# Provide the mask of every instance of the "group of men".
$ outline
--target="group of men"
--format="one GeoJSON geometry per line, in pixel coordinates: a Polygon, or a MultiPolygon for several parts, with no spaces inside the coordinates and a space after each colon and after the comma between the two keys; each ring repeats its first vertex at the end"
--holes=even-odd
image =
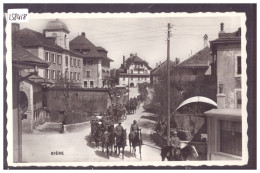
{"type": "MultiPolygon", "coordinates": [[[[103,126],[105,131],[108,132],[114,131],[117,136],[119,136],[123,133],[124,129],[124,128],[121,121],[119,121],[117,126],[113,129],[109,129],[113,124],[113,123],[108,115],[107,117],[105,113],[102,117],[102,121],[99,121],[99,120],[95,114],[93,118],[92,119],[91,124],[98,124],[102,126],[103,126]]],[[[170,146],[172,146],[172,156],[176,155],[176,149],[180,148],[180,140],[178,136],[177,137],[177,132],[176,130],[172,130],[171,133],[170,146]]],[[[130,128],[130,133],[132,136],[134,138],[139,129],[139,127],[136,120],[133,120],[133,123],[130,128]]]]}
{"type": "MultiPolygon", "coordinates": [[[[109,127],[113,126],[113,123],[108,115],[107,117],[106,114],[103,114],[102,119],[101,117],[101,121],[98,119],[96,115],[93,116],[91,122],[91,127],[93,127],[95,125],[100,125],[102,129],[103,127],[104,129],[104,131],[108,131],[109,132],[114,131],[117,136],[119,136],[123,133],[124,129],[123,125],[122,127],[122,123],[123,122],[119,121],[117,126],[113,129],[109,129],[109,127]]],[[[139,127],[136,120],[133,120],[133,123],[130,128],[130,134],[134,137],[136,132],[139,130],[139,127]]],[[[91,128],[91,133],[93,132],[92,129],[94,128],[91,128]]]]}

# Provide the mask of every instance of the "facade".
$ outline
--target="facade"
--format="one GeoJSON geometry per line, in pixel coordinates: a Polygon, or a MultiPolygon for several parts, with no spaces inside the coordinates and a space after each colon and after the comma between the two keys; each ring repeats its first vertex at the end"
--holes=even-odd
{"type": "Polygon", "coordinates": [[[119,79],[119,85],[124,86],[136,87],[138,83],[143,83],[145,82],[150,83],[150,75],[151,67],[149,67],[148,63],[136,55],[138,54],[130,54],[130,56],[126,61],[124,56],[123,58],[123,64],[120,65],[122,66],[118,69],[119,73],[118,77],[119,79]]]}
{"type": "Polygon", "coordinates": [[[83,60],[82,69],[82,87],[85,88],[97,88],[107,87],[108,82],[110,79],[110,64],[113,60],[107,57],[107,50],[101,47],[97,47],[87,39],[84,32],[82,32],[82,34],[76,37],[72,40],[69,42],[70,48],[73,52],[81,55],[83,60]]]}
{"type": "MultiPolygon", "coordinates": [[[[26,50],[18,44],[13,44],[12,55],[12,82],[13,86],[12,90],[13,98],[12,97],[13,103],[13,153],[14,163],[21,162],[22,158],[21,152],[22,152],[21,143],[22,145],[22,130],[24,129],[24,125],[25,121],[30,121],[26,111],[34,111],[34,107],[30,107],[28,103],[31,96],[22,91],[24,90],[20,90],[20,83],[25,81],[30,77],[37,74],[38,70],[48,68],[49,64],[45,62],[31,53],[26,50]],[[25,71],[29,71],[28,75],[23,76],[19,75],[25,71]],[[27,104],[25,103],[27,99],[27,104]]],[[[12,29],[15,31],[15,25],[12,29]]],[[[13,38],[16,39],[15,35],[13,38]]]]}
{"type": "Polygon", "coordinates": [[[208,116],[208,160],[234,160],[241,159],[242,155],[242,124],[241,120],[242,116],[241,109],[241,105],[242,101],[241,96],[241,73],[242,69],[241,64],[241,59],[245,57],[241,57],[241,30],[239,27],[238,31],[231,33],[224,33],[224,25],[222,22],[221,27],[218,39],[211,41],[211,49],[213,58],[212,65],[212,73],[216,76],[217,80],[217,109],[213,109],[204,113],[208,116]]]}

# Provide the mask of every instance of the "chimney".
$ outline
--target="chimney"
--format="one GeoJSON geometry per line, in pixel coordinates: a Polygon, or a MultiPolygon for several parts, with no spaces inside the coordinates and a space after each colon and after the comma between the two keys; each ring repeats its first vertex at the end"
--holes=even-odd
{"type": "Polygon", "coordinates": [[[83,32],[82,31],[81,36],[84,36],[85,38],[85,32],[83,32]]]}
{"type": "Polygon", "coordinates": [[[208,35],[206,33],[203,38],[204,38],[204,48],[207,47],[208,47],[208,35]]]}
{"type": "Polygon", "coordinates": [[[130,58],[131,58],[135,55],[133,53],[130,53],[130,58]]]}
{"type": "Polygon", "coordinates": [[[156,68],[158,68],[158,63],[156,63],[156,68]]]}
{"type": "Polygon", "coordinates": [[[180,62],[180,58],[176,58],[175,61],[175,65],[178,65],[180,62]]]}
{"type": "Polygon", "coordinates": [[[161,61],[159,61],[159,66],[161,66],[161,61]]]}
{"type": "Polygon", "coordinates": [[[20,24],[18,23],[13,23],[12,26],[12,33],[16,32],[20,30],[20,24]]]}
{"type": "Polygon", "coordinates": [[[220,27],[221,30],[219,31],[223,33],[224,31],[224,23],[222,23],[221,22],[220,27]]]}
{"type": "Polygon", "coordinates": [[[125,56],[123,56],[123,68],[127,67],[126,66],[125,61],[125,56]]]}

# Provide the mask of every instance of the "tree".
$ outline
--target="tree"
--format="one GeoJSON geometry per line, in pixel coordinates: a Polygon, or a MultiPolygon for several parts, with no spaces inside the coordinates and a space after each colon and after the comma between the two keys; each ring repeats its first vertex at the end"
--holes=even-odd
{"type": "Polygon", "coordinates": [[[61,96],[62,102],[64,106],[64,110],[65,112],[69,112],[73,110],[74,109],[70,106],[72,105],[71,102],[72,98],[71,97],[71,92],[73,89],[80,88],[80,84],[79,83],[75,83],[74,81],[69,79],[64,76],[60,76],[62,77],[58,78],[54,85],[55,88],[59,89],[60,92],[61,90],[61,96]]]}

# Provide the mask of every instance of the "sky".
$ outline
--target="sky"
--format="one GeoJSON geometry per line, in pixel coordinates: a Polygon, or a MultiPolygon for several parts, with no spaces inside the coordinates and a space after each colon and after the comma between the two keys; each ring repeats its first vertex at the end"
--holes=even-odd
{"type": "MultiPolygon", "coordinates": [[[[156,16],[152,18],[143,18],[137,17],[129,18],[85,18],[71,19],[65,18],[59,19],[66,24],[70,32],[69,39],[71,40],[85,31],[86,36],[94,45],[104,47],[108,52],[108,57],[114,60],[111,64],[111,68],[119,68],[124,56],[128,58],[132,52],[149,63],[149,66],[153,68],[156,67],[156,63],[163,62],[167,59],[167,24],[170,23],[172,25],[170,43],[170,57],[172,61],[179,57],[181,62],[190,57],[190,55],[195,53],[204,48],[204,43],[203,36],[207,33],[209,41],[216,39],[220,30],[220,23],[224,22],[224,32],[235,32],[241,25],[241,21],[240,17],[223,16],[209,17],[160,17],[156,16]]],[[[28,28],[42,33],[48,22],[55,19],[34,19],[26,23],[21,23],[19,28],[28,28]]]]}

